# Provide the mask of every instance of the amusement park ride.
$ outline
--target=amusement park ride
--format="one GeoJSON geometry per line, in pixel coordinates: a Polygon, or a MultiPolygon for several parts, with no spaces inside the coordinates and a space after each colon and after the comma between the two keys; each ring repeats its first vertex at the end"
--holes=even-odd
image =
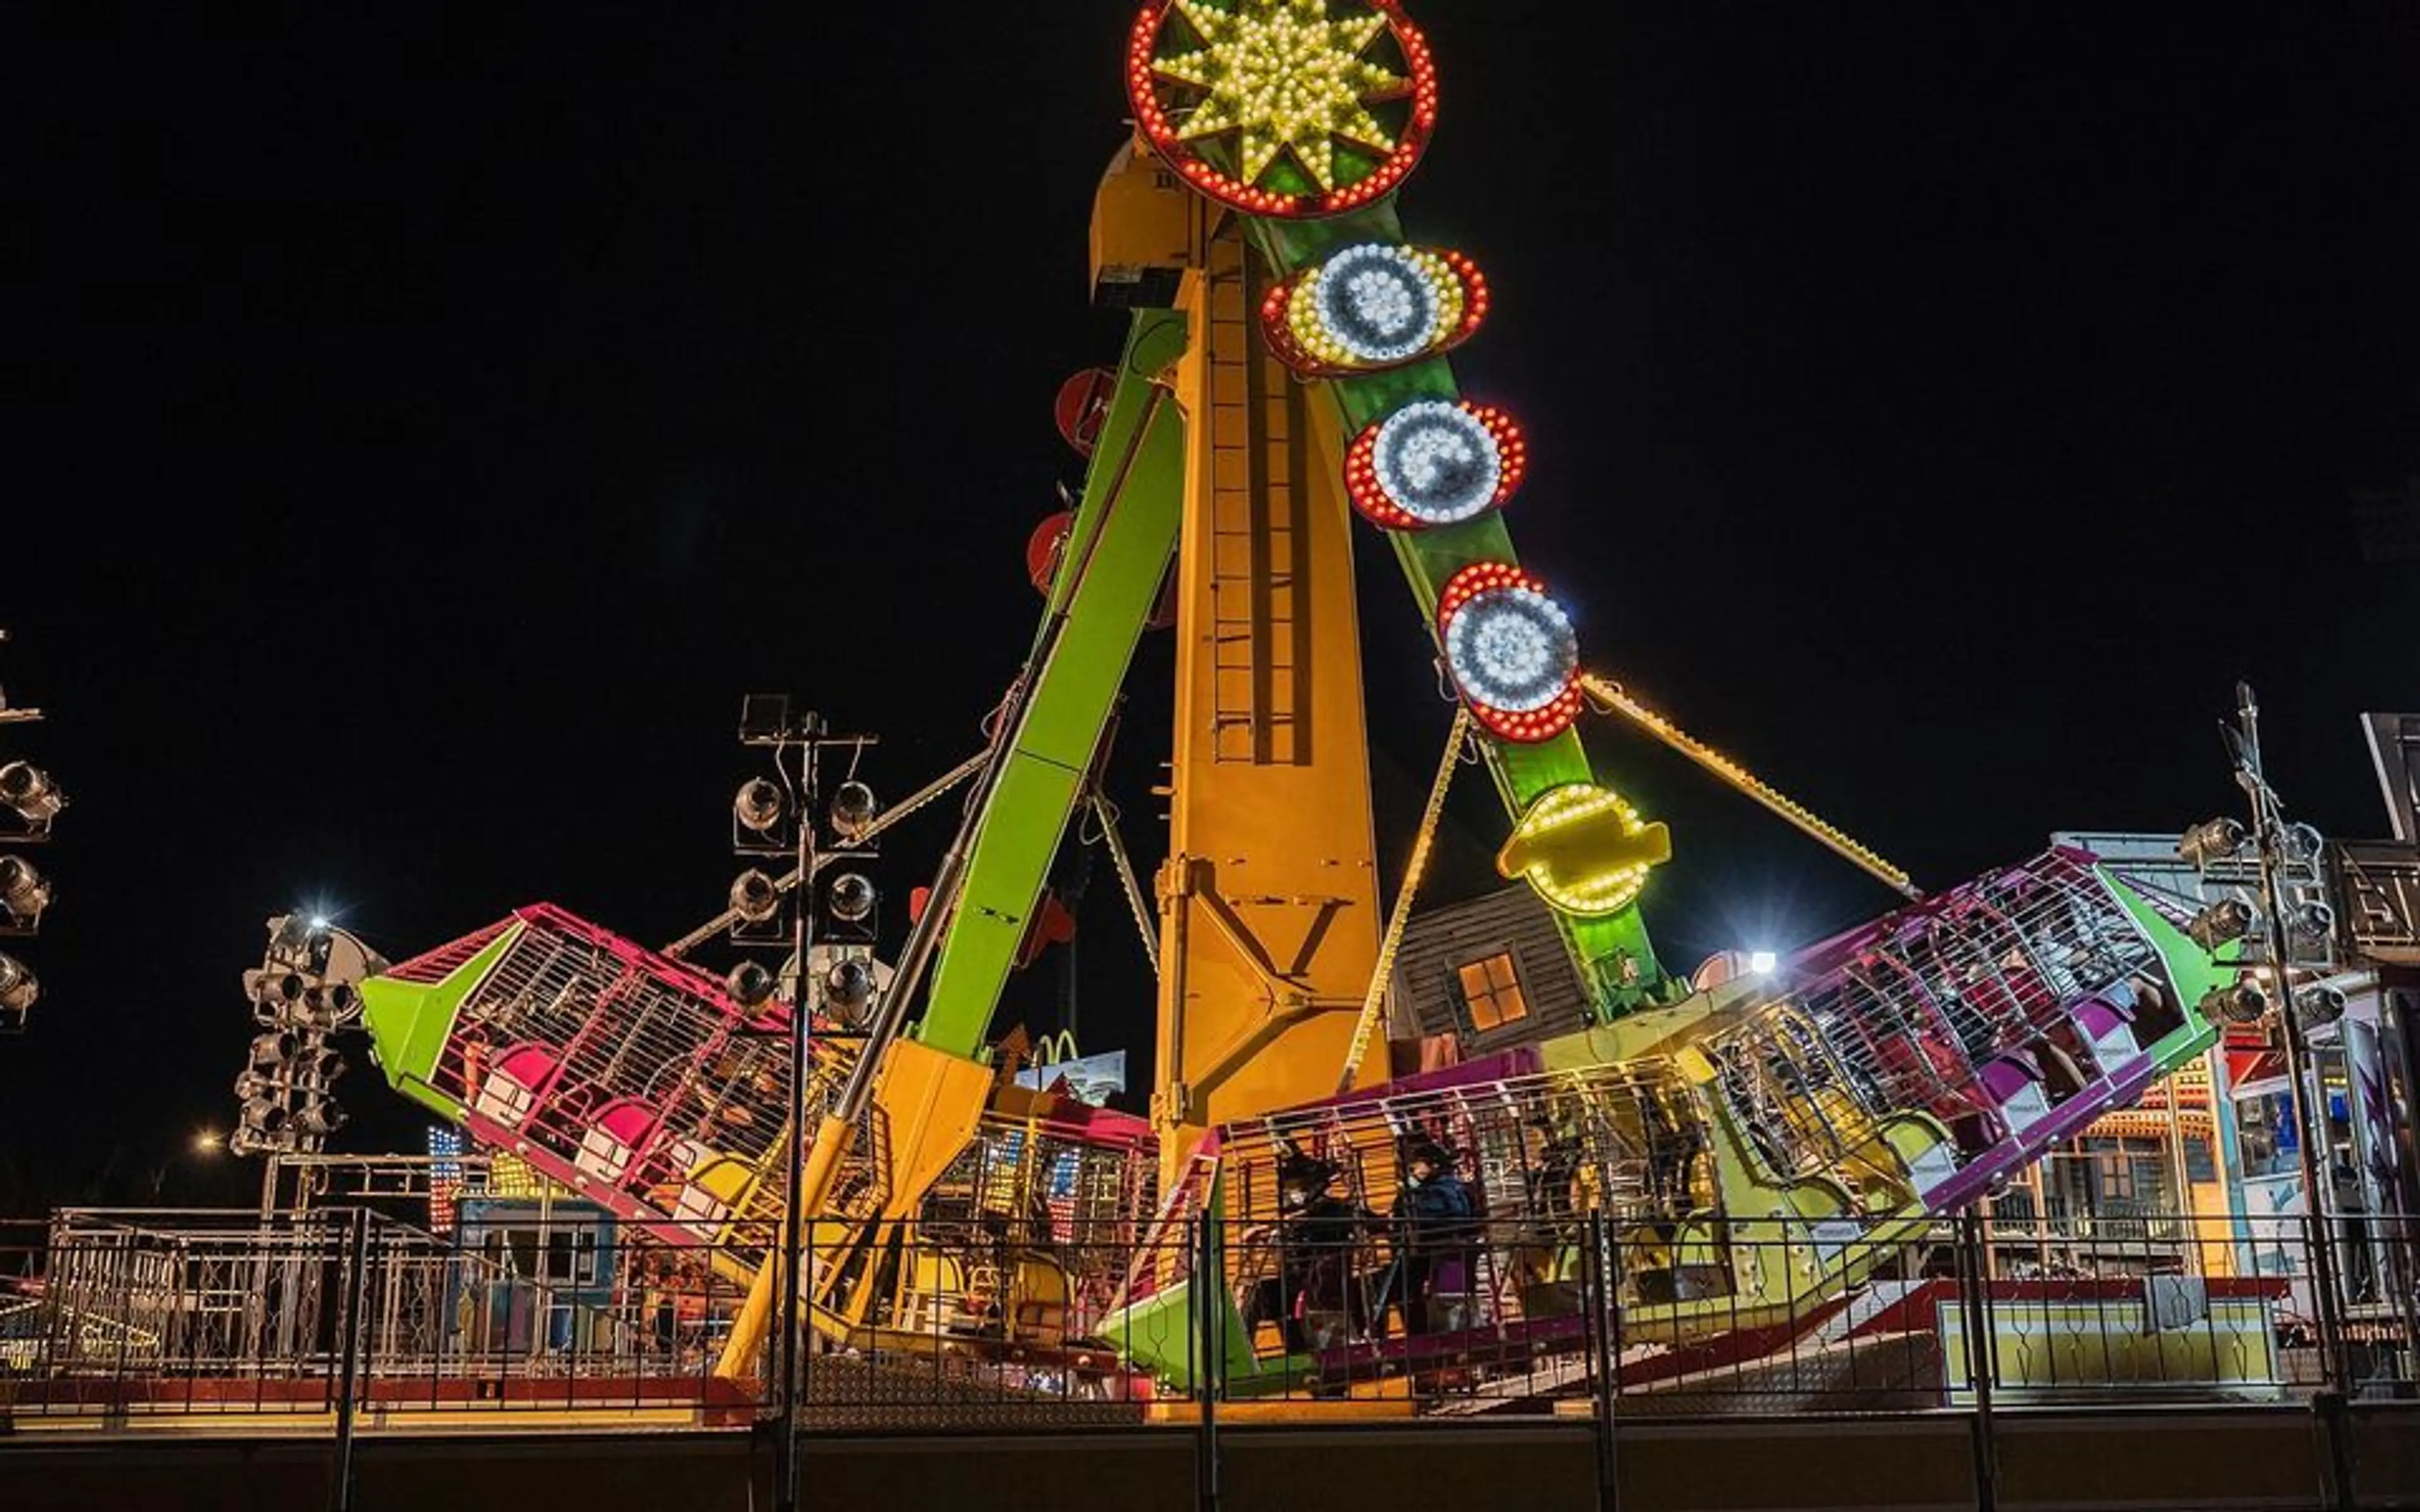
{"type": "Polygon", "coordinates": [[[972,776],[975,795],[883,987],[859,1013],[817,1016],[795,1078],[789,1006],[540,903],[358,982],[378,1063],[394,1088],[636,1229],[712,1251],[747,1296],[721,1357],[724,1373],[752,1374],[782,1300],[784,1211],[809,1220],[798,1300],[814,1331],[839,1346],[1003,1350],[1182,1382],[1209,1367],[1226,1383],[1383,1377],[1483,1329],[1539,1358],[1579,1347],[1558,1256],[1524,1285],[1475,1264],[1464,1305],[1388,1341],[1320,1331],[1289,1346],[1248,1326],[1234,1301],[1268,1262],[1249,1244],[1187,1245],[1202,1220],[1276,1220],[1280,1163],[1309,1155],[1357,1194],[1391,1192],[1409,1140],[1452,1150],[1483,1214],[1519,1214],[1528,1140],[1559,1141],[1620,1240],[1611,1288],[1625,1317],[1671,1338],[1749,1331],[1867,1275],[1932,1219],[1962,1208],[2212,1042],[2204,999],[2235,980],[2175,907],[2088,853],[2058,848],[1931,895],[1584,668],[1570,619],[1511,544],[1528,443],[1505,409],[1460,392],[1446,353],[1482,332],[1491,293],[1468,257],[1406,239],[1395,199],[1438,122],[1439,87],[1428,43],[1392,0],[1149,0],[1125,55],[1134,130],[1099,183],[1090,237],[1094,301],[1128,312],[1125,347],[1069,427],[1089,458],[1083,490],[1050,540],[1041,622],[972,776]],[[1086,807],[1136,645],[1164,615],[1177,637],[1168,847],[1157,872],[1156,1085],[1144,1118],[1017,1086],[993,1064],[994,1014],[1071,823],[1086,807]],[[1574,723],[1588,712],[1629,717],[1910,896],[1904,907],[1750,973],[1699,984],[1658,960],[1638,901],[1672,842],[1595,774],[1574,723]],[[1485,1058],[1395,1078],[1369,1044],[1445,783],[1474,748],[1509,816],[1499,869],[1545,903],[1592,1001],[1582,1028],[1485,1058]],[[1354,531],[1375,530],[1402,570],[1457,705],[1418,847],[1391,910],[1380,897],[1353,573],[1354,531]]]}

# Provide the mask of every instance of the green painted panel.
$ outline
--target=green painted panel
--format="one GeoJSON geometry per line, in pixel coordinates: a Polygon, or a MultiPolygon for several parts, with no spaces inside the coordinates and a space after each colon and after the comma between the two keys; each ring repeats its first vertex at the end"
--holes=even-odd
{"type": "Polygon", "coordinates": [[[2185,1026],[2149,1048],[2163,1071],[2173,1070],[2214,1043],[2220,1031],[2200,1013],[2197,1004],[2211,989],[2231,984],[2239,974],[2236,966],[2223,965],[2138,892],[2106,867],[2094,869],[2160,954],[2180,997],[2185,1026]]]}
{"type": "Polygon", "coordinates": [[[369,977],[359,983],[363,1000],[363,1022],[372,1040],[373,1057],[391,1087],[451,1119],[458,1119],[463,1109],[458,1101],[435,1088],[428,1082],[464,999],[525,931],[517,922],[439,982],[409,982],[386,977],[369,977]]]}
{"type": "Polygon", "coordinates": [[[1132,657],[1173,559],[1182,518],[1186,455],[1183,417],[1157,378],[1185,348],[1186,318],[1176,311],[1148,310],[1135,314],[1104,427],[1098,440],[1050,605],[1064,618],[1040,669],[972,843],[960,904],[946,924],[919,1038],[939,1050],[974,1057],[985,1043],[998,999],[1073,810],[1081,778],[1094,759],[1132,657]]]}

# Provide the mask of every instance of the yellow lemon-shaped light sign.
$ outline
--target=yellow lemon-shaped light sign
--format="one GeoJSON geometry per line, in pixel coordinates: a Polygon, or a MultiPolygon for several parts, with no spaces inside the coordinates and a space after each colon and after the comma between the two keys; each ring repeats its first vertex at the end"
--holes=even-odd
{"type": "Polygon", "coordinates": [[[1566,913],[1592,918],[1615,913],[1637,900],[1651,868],[1670,858],[1669,828],[1662,823],[1642,823],[1635,810],[1618,795],[1590,783],[1570,783],[1548,790],[1532,802],[1496,860],[1501,875],[1526,879],[1549,904],[1566,913]]]}

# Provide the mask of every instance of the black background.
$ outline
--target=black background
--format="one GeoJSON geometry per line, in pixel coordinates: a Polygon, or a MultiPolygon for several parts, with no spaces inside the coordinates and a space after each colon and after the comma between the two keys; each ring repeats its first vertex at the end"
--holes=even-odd
{"type": "MultiPolygon", "coordinates": [[[[973,8],[363,5],[5,8],[7,471],[0,480],[0,685],[50,717],[0,737],[54,770],[73,799],[46,855],[59,901],[21,954],[46,982],[26,1036],[0,1041],[0,1214],[71,1200],[240,1198],[253,1169],[181,1154],[194,1129],[225,1125],[249,1024],[239,983],[271,914],[316,904],[399,959],[546,899],[656,945],[715,912],[730,874],[725,804],[760,760],[733,738],[743,694],[776,689],[884,739],[863,773],[895,797],[970,754],[1033,625],[1023,544],[1079,467],[1049,419],[1059,379],[1114,354],[1122,322],[1086,305],[1086,224],[1095,179],[1122,135],[1124,4],[973,8]]],[[[2420,34],[2410,7],[1576,6],[1429,0],[1444,118],[1402,208],[1414,238],[1467,250],[1492,278],[1495,316],[1454,363],[1465,389],[1522,415],[1536,462],[1512,519],[1523,557],[1575,612],[1588,658],[1934,886],[2034,850],[2053,828],[2173,828],[2237,805],[2214,729],[2242,676],[2260,690],[2272,773],[2298,814],[2336,834],[2384,830],[2354,716],[2420,703],[2413,561],[2364,547],[2350,500],[2420,473],[2420,178],[2412,165],[2420,34]]],[[[1672,965],[1730,945],[1791,946],[1887,906],[1883,888],[1634,733],[1590,732],[1600,773],[1677,832],[1648,916],[1672,965]]],[[[1401,579],[1363,531],[1364,631],[1382,852],[1397,865],[1448,718],[1401,579]]],[[[1149,983],[1106,869],[1087,894],[1076,973],[1086,1049],[1130,1043],[1148,1086],[1149,983]]],[[[1148,870],[1162,842],[1147,784],[1166,745],[1164,635],[1140,655],[1116,763],[1128,840],[1148,870]]],[[[1433,897],[1477,892],[1503,820],[1479,782],[1459,789],[1433,897]]],[[[880,865],[892,940],[956,811],[947,803],[894,833],[880,865]]],[[[354,1057],[346,1148],[414,1146],[422,1119],[354,1057]]],[[[1053,1026],[1070,980],[1056,960],[1015,980],[1001,1021],[1053,1026]]]]}

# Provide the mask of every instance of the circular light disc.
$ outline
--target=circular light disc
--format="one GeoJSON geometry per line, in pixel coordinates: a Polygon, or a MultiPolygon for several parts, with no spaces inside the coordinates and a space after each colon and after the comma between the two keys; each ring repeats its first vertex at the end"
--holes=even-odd
{"type": "Polygon", "coordinates": [[[1456,404],[1430,399],[1406,406],[1382,424],[1371,456],[1374,476],[1390,502],[1427,524],[1449,524],[1471,517],[1492,506],[1502,478],[1502,462],[1496,440],[1484,423],[1456,404]]]}
{"type": "Polygon", "coordinates": [[[1562,609],[1544,594],[1524,587],[1485,590],[1457,609],[1446,626],[1446,651],[1452,674],[1470,699],[1491,707],[1513,713],[1535,711],[1551,703],[1567,689],[1577,667],[1576,636],[1562,609]]]}

